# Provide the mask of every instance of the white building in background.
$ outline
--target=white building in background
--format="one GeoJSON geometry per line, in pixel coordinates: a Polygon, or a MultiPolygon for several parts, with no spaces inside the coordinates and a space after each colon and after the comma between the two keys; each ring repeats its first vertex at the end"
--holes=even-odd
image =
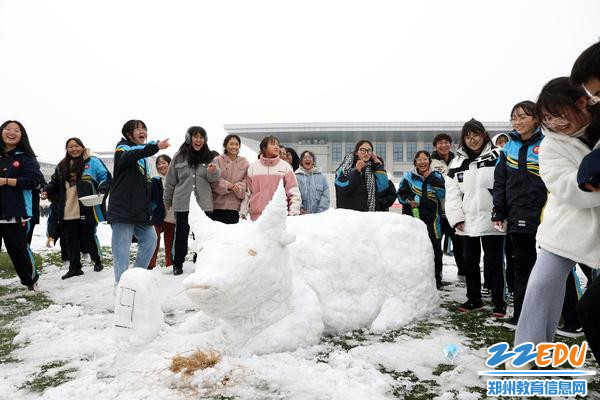
{"type": "MultiPolygon", "coordinates": [[[[96,151],[92,154],[103,161],[110,173],[114,176],[114,153],[115,155],[114,150],[109,151],[96,151]]],[[[156,176],[158,175],[155,164],[156,162],[156,156],[151,156],[153,157],[148,157],[148,161],[150,165],[151,172],[151,176],[156,176]]]]}
{"type": "MultiPolygon", "coordinates": [[[[306,149],[312,151],[317,158],[316,162],[325,173],[334,173],[346,153],[353,151],[357,141],[363,139],[370,140],[374,146],[375,153],[383,158],[388,172],[396,184],[404,172],[412,167],[413,155],[419,150],[424,149],[430,152],[433,150],[432,140],[437,133],[447,133],[453,138],[455,151],[464,122],[428,122],[373,122],[343,123],[276,123],[254,124],[225,124],[224,128],[228,134],[236,134],[242,138],[242,142],[258,152],[261,139],[270,135],[278,136],[283,146],[294,148],[299,154],[306,149]]],[[[483,122],[490,135],[511,131],[510,122],[483,122]]]]}

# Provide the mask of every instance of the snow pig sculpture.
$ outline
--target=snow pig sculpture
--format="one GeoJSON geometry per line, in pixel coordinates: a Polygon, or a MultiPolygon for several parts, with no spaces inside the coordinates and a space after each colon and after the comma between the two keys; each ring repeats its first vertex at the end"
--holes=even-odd
{"type": "Polygon", "coordinates": [[[367,213],[337,209],[318,214],[287,217],[287,201],[281,184],[259,220],[232,225],[226,225],[207,219],[192,197],[189,220],[196,239],[194,246],[198,253],[195,272],[182,282],[187,295],[207,314],[219,320],[224,325],[231,351],[243,354],[257,354],[293,350],[318,343],[322,334],[335,334],[366,327],[378,332],[396,328],[423,317],[436,308],[439,302],[434,276],[433,252],[424,223],[411,217],[384,212],[367,213]]]}

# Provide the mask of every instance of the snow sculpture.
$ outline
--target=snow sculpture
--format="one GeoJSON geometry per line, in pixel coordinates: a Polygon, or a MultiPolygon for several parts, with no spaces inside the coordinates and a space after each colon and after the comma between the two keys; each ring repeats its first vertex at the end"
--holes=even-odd
{"type": "Polygon", "coordinates": [[[192,196],[190,204],[190,225],[196,239],[194,245],[198,253],[195,272],[186,278],[183,283],[186,293],[204,312],[217,319],[227,328],[227,337],[232,351],[242,354],[257,354],[293,350],[318,343],[322,334],[334,334],[367,327],[379,333],[399,327],[426,315],[436,308],[439,302],[434,276],[433,252],[424,223],[411,217],[384,212],[366,213],[337,209],[318,214],[287,217],[287,202],[281,182],[270,203],[257,221],[226,225],[211,220],[205,216],[192,196]]]}
{"type": "Polygon", "coordinates": [[[137,345],[148,343],[154,339],[164,325],[164,316],[161,306],[159,290],[151,271],[141,268],[132,268],[123,273],[116,291],[114,324],[113,329],[114,336],[118,343],[129,343],[137,345]]]}

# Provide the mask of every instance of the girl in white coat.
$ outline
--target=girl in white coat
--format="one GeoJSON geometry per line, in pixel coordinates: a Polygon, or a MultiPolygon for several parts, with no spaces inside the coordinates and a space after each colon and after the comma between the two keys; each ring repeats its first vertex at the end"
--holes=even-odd
{"type": "Polygon", "coordinates": [[[451,162],[446,181],[446,215],[449,222],[456,230],[456,234],[464,236],[463,247],[464,260],[463,267],[465,273],[467,290],[467,300],[458,311],[468,311],[482,308],[480,263],[481,247],[484,252],[484,269],[487,283],[491,290],[494,305],[493,316],[504,317],[506,310],[503,294],[504,284],[502,263],[503,253],[504,233],[496,230],[491,219],[493,203],[492,192],[495,166],[499,156],[499,149],[492,145],[489,135],[481,122],[472,119],[463,125],[457,156],[451,162]]]}
{"type": "Polygon", "coordinates": [[[549,191],[548,200],[545,207],[542,222],[538,229],[536,238],[541,250],[530,276],[515,337],[515,346],[527,342],[535,343],[552,342],[559,320],[565,292],[565,283],[569,272],[575,263],[583,263],[595,268],[600,267],[600,249],[599,243],[600,221],[600,193],[590,193],[579,190],[576,177],[581,160],[590,152],[598,140],[599,131],[587,129],[592,121],[592,113],[598,115],[598,106],[591,107],[582,86],[573,84],[565,77],[554,79],[544,86],[539,96],[536,108],[537,117],[542,123],[545,138],[540,147],[539,160],[541,177],[549,191]]]}

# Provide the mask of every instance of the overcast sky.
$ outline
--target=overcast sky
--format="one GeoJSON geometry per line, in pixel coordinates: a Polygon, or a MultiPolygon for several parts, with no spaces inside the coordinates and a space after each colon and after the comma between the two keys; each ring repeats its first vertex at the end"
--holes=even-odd
{"type": "Polygon", "coordinates": [[[568,1],[346,1],[147,1],[52,1],[0,0],[0,71],[1,77],[0,120],[18,119],[25,125],[36,153],[42,159],[56,161],[64,156],[64,140],[78,135],[91,150],[113,150],[126,119],[143,119],[148,125],[150,139],[171,138],[171,155],[183,140],[185,131],[189,125],[203,125],[208,131],[210,147],[220,149],[226,123],[414,121],[463,121],[473,117],[483,120],[505,120],[514,102],[535,98],[544,83],[557,76],[567,75],[578,53],[599,39],[600,0],[568,1]]]}

